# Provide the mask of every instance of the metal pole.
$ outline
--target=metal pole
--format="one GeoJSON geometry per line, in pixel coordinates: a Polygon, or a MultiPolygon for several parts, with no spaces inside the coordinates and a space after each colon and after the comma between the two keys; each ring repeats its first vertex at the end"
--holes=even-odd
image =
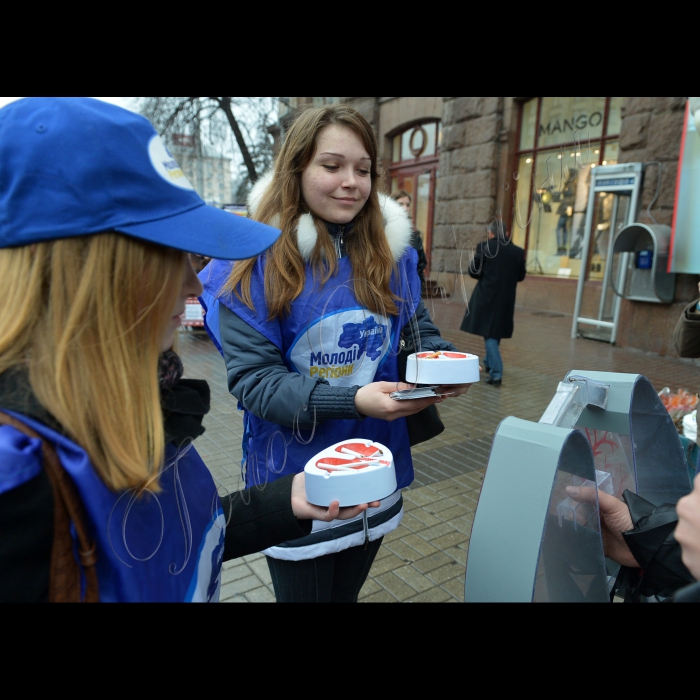
{"type": "MultiPolygon", "coordinates": [[[[634,223],[637,218],[639,197],[643,181],[643,170],[639,169],[635,174],[635,182],[632,190],[631,199],[628,212],[626,226],[634,223]]],[[[620,294],[624,294],[626,282],[627,272],[631,258],[630,253],[622,253],[620,260],[620,268],[618,272],[618,284],[617,289],[620,294]]],[[[613,325],[610,344],[616,343],[621,305],[621,297],[616,295],[613,319],[613,325]]]]}
{"type": "MultiPolygon", "coordinates": [[[[629,257],[629,253],[620,253],[620,267],[618,271],[617,291],[623,295],[626,282],[626,275],[629,257]]],[[[621,305],[621,296],[615,295],[613,314],[613,324],[610,343],[614,344],[616,341],[621,305]]]]}
{"type": "Polygon", "coordinates": [[[606,254],[605,269],[601,293],[601,298],[599,306],[598,320],[603,320],[604,316],[604,310],[606,298],[612,267],[612,255],[617,219],[619,199],[622,193],[616,193],[614,197],[613,208],[610,222],[609,235],[609,240],[606,254]]]}
{"type": "Polygon", "coordinates": [[[591,228],[593,217],[593,209],[595,201],[596,187],[596,174],[593,170],[591,173],[591,182],[585,221],[584,228],[584,238],[581,250],[581,264],[577,287],[571,337],[576,338],[578,334],[578,321],[582,303],[583,290],[587,271],[588,255],[588,249],[590,244],[591,228]]]}

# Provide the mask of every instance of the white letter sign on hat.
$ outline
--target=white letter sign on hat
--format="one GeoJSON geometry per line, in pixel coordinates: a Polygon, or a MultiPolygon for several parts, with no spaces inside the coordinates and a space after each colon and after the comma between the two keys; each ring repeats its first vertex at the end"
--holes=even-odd
{"type": "Polygon", "coordinates": [[[148,153],[152,164],[157,173],[168,183],[184,189],[195,190],[185,175],[177,162],[167,148],[159,135],[155,135],[150,141],[148,147],[148,153]]]}

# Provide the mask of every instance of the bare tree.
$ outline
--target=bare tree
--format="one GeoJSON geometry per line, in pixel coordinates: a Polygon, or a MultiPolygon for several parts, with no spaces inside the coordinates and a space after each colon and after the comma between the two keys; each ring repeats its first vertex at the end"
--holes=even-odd
{"type": "Polygon", "coordinates": [[[236,97],[144,97],[137,100],[138,110],[152,122],[161,135],[167,136],[177,133],[190,133],[199,138],[204,137],[211,145],[226,149],[232,134],[243,161],[245,180],[253,184],[272,161],[272,140],[267,127],[276,120],[276,98],[236,97]]]}

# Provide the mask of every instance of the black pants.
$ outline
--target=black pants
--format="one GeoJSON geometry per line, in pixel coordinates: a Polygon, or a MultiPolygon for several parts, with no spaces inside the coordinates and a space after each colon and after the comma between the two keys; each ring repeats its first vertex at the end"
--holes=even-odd
{"type": "Polygon", "coordinates": [[[371,542],[344,550],[312,559],[297,561],[288,561],[266,557],[271,576],[277,602],[356,602],[360,591],[368,575],[383,538],[371,542]]]}

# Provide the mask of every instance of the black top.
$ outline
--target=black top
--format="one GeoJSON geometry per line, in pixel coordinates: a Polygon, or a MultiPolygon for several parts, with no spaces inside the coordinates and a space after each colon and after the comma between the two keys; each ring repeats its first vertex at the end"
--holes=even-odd
{"type": "Polygon", "coordinates": [[[513,337],[513,322],[517,283],[526,277],[524,250],[501,237],[480,242],[477,246],[474,258],[469,268],[469,275],[478,280],[470,299],[460,330],[487,338],[499,339],[513,337]]]}

